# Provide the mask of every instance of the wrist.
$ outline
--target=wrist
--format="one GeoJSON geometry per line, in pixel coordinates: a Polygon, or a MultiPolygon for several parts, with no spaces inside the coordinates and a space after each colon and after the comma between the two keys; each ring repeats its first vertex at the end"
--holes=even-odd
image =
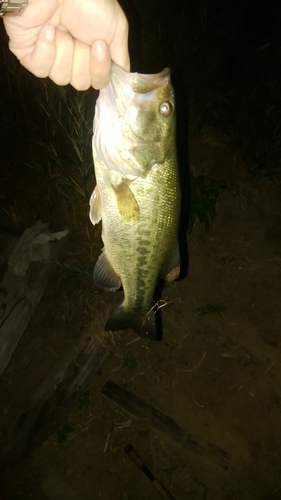
{"type": "Polygon", "coordinates": [[[25,8],[27,5],[27,0],[0,0],[0,17],[2,17],[7,14],[12,14],[16,15],[21,13],[25,8]]]}

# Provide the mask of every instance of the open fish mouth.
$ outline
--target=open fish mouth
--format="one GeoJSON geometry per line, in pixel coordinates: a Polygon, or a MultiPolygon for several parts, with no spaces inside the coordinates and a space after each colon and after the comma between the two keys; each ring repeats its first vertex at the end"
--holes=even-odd
{"type": "MultiPolygon", "coordinates": [[[[111,86],[117,97],[124,98],[125,100],[130,99],[133,93],[143,94],[147,94],[166,85],[170,82],[170,69],[166,68],[157,74],[151,74],[129,73],[119,66],[112,64],[110,80],[111,86]]],[[[143,99],[148,98],[145,95],[143,99]]]]}

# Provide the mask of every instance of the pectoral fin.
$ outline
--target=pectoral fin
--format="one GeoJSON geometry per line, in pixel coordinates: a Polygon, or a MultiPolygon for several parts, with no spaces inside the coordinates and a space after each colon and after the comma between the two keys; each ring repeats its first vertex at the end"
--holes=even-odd
{"type": "Polygon", "coordinates": [[[180,274],[180,254],[178,244],[177,244],[172,255],[170,259],[166,262],[161,274],[162,277],[167,281],[172,281],[178,278],[180,274]]]}
{"type": "Polygon", "coordinates": [[[97,224],[101,219],[101,208],[100,195],[99,190],[97,184],[91,196],[89,204],[90,204],[90,208],[89,217],[93,225],[97,224]]]}
{"type": "Polygon", "coordinates": [[[128,181],[124,181],[117,186],[114,186],[113,189],[115,195],[119,213],[124,223],[125,222],[138,222],[140,215],[140,211],[139,206],[132,191],[131,190],[128,184],[128,181]]]}
{"type": "Polygon", "coordinates": [[[120,288],[122,283],[120,278],[114,270],[106,257],[106,256],[103,250],[96,264],[94,269],[93,278],[95,285],[108,291],[112,291],[112,292],[116,291],[120,288]]]}

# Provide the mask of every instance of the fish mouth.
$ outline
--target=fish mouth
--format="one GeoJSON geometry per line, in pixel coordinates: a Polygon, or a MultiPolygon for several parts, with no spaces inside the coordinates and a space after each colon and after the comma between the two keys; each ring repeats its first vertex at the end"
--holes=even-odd
{"type": "Polygon", "coordinates": [[[146,94],[152,91],[160,88],[170,83],[170,69],[168,68],[163,69],[160,73],[154,74],[129,73],[119,66],[113,63],[111,69],[110,80],[112,84],[113,92],[114,90],[116,97],[124,95],[124,99],[128,99],[134,92],[142,94],[146,94]]]}
{"type": "Polygon", "coordinates": [[[155,100],[159,90],[170,83],[170,69],[166,68],[158,74],[151,74],[129,73],[119,66],[113,63],[111,69],[110,80],[107,86],[100,91],[99,97],[96,103],[94,126],[93,148],[96,150],[97,155],[109,169],[114,170],[118,172],[127,178],[144,177],[154,164],[163,162],[165,158],[162,158],[160,162],[151,157],[145,165],[136,158],[136,151],[148,147],[152,148],[154,143],[146,140],[142,140],[136,133],[132,133],[130,125],[125,123],[124,118],[129,111],[131,105],[137,101],[143,106],[149,107],[155,100]]]}

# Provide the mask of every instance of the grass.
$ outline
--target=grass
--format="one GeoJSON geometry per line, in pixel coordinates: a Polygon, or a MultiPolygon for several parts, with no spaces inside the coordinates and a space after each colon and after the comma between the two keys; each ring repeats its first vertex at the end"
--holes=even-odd
{"type": "MultiPolygon", "coordinates": [[[[280,117],[281,103],[281,76],[279,60],[281,54],[270,43],[261,47],[255,46],[243,48],[238,63],[236,78],[231,82],[227,80],[226,76],[222,73],[223,67],[218,67],[212,80],[211,98],[206,106],[201,119],[201,127],[203,122],[222,130],[228,141],[239,151],[246,162],[250,171],[256,176],[273,176],[280,173],[281,167],[280,155],[281,151],[281,121],[280,117]]],[[[236,48],[230,45],[223,59],[223,65],[227,57],[234,59],[236,48]]]]}
{"type": "Polygon", "coordinates": [[[148,9],[147,2],[140,3],[135,0],[134,3],[142,22],[142,57],[144,66],[151,71],[158,71],[167,65],[174,71],[181,71],[189,99],[189,115],[190,137],[198,135],[207,126],[220,131],[226,144],[230,144],[244,159],[248,169],[255,176],[279,177],[281,173],[281,107],[280,28],[281,4],[276,4],[274,8],[266,9],[261,5],[254,8],[251,3],[240,0],[236,2],[198,2],[194,0],[187,2],[176,2],[165,0],[165,6],[161,9],[158,0],[150,2],[148,9]],[[174,25],[186,28],[174,30],[174,25]]]}
{"type": "Polygon", "coordinates": [[[93,252],[99,238],[99,228],[94,229],[88,219],[89,205],[89,198],[95,182],[91,143],[92,139],[93,117],[97,92],[93,89],[83,92],[78,92],[70,86],[59,87],[48,79],[38,79],[23,68],[9,50],[3,31],[4,26],[0,25],[0,37],[2,41],[0,52],[5,65],[0,65],[0,91],[5,97],[1,106],[1,131],[3,159],[0,176],[0,196],[1,202],[0,223],[3,227],[16,226],[26,228],[33,224],[34,216],[49,223],[51,227],[59,230],[66,227],[70,228],[73,238],[71,250],[75,255],[68,264],[64,264],[59,278],[61,282],[60,290],[64,290],[70,295],[72,289],[77,291],[87,281],[92,282],[91,272],[87,272],[89,268],[89,262],[93,262],[93,252]]]}
{"type": "Polygon", "coordinates": [[[202,176],[197,177],[191,177],[191,199],[189,223],[189,232],[191,232],[196,222],[203,223],[206,231],[208,231],[211,223],[215,218],[217,211],[217,203],[220,191],[227,187],[219,181],[202,176]]]}
{"type": "Polygon", "coordinates": [[[87,199],[90,195],[88,182],[93,173],[93,164],[91,148],[92,124],[95,99],[93,90],[79,93],[69,87],[59,87],[49,81],[42,80],[42,88],[36,97],[38,108],[44,127],[36,131],[34,145],[34,155],[26,165],[30,168],[37,170],[39,165],[40,170],[54,174],[58,172],[71,182],[74,189],[87,199]]]}
{"type": "MultiPolygon", "coordinates": [[[[38,178],[44,177],[49,184],[48,190],[56,195],[63,201],[62,205],[67,219],[70,212],[78,218],[77,211],[85,210],[81,217],[85,218],[89,199],[94,180],[94,175],[91,146],[92,126],[95,99],[97,94],[93,89],[86,92],[78,92],[70,87],[59,87],[47,79],[40,80],[27,72],[18,62],[3,44],[2,53],[5,63],[6,70],[1,79],[2,91],[6,87],[9,105],[4,118],[8,131],[12,128],[19,138],[19,142],[28,145],[21,168],[26,169],[34,178],[35,186],[38,178]],[[77,198],[82,202],[81,208],[77,204],[77,198]]],[[[192,196],[190,227],[192,229],[196,221],[202,222],[207,230],[216,213],[216,203],[221,186],[211,181],[207,181],[201,177],[192,179],[192,196]]],[[[48,204],[54,203],[50,197],[48,204]]]]}
{"type": "MultiPolygon", "coordinates": [[[[272,29],[259,30],[262,13],[257,9],[254,14],[240,1],[232,6],[220,5],[219,1],[211,5],[203,2],[199,4],[193,0],[188,3],[165,0],[165,8],[159,10],[159,0],[151,2],[133,2],[141,22],[141,41],[143,71],[157,71],[167,64],[174,71],[181,70],[190,105],[189,114],[190,138],[200,134],[206,126],[219,130],[225,144],[229,145],[243,157],[250,172],[259,177],[277,178],[281,171],[281,90],[280,49],[277,21],[281,8],[268,14],[272,29]],[[174,22],[187,26],[187,30],[178,30],[174,36],[171,27],[174,22]]],[[[2,115],[4,141],[13,150],[15,134],[18,144],[25,145],[24,163],[20,165],[33,174],[35,184],[37,175],[48,177],[52,191],[64,199],[65,213],[72,207],[77,196],[85,206],[75,210],[86,210],[94,179],[91,145],[93,113],[97,93],[92,89],[86,92],[78,92],[69,86],[59,87],[47,79],[37,79],[20,66],[3,41],[2,46],[2,56],[5,70],[1,70],[0,91],[7,96],[7,105],[3,106],[2,115]]],[[[216,214],[219,192],[224,186],[216,181],[199,176],[190,178],[192,195],[189,231],[197,221],[203,223],[207,231],[216,214]]]]}
{"type": "Polygon", "coordinates": [[[6,69],[1,71],[0,90],[7,98],[7,105],[3,107],[1,119],[7,135],[4,139],[6,144],[12,141],[11,147],[15,147],[18,143],[26,145],[23,166],[37,174],[45,174],[53,178],[57,176],[62,179],[67,191],[70,187],[81,197],[88,200],[93,183],[93,165],[91,145],[94,109],[97,92],[93,89],[83,92],[78,92],[70,86],[61,87],[56,85],[48,79],[38,79],[23,68],[13,55],[9,51],[7,45],[3,42],[1,50],[6,69]],[[12,140],[17,137],[17,143],[12,140]]]}
{"type": "Polygon", "coordinates": [[[197,133],[206,125],[220,130],[226,142],[242,156],[250,172],[259,177],[263,176],[278,177],[281,169],[281,122],[280,118],[281,102],[281,88],[280,45],[277,41],[279,29],[274,19],[280,17],[280,6],[266,15],[270,18],[267,26],[263,18],[265,14],[258,9],[253,12],[244,7],[239,3],[232,9],[225,5],[220,12],[209,9],[207,22],[198,37],[198,42],[192,45],[190,56],[195,70],[193,81],[187,79],[187,85],[193,100],[193,108],[191,128],[197,133]],[[196,62],[200,60],[200,67],[196,62]]]}

